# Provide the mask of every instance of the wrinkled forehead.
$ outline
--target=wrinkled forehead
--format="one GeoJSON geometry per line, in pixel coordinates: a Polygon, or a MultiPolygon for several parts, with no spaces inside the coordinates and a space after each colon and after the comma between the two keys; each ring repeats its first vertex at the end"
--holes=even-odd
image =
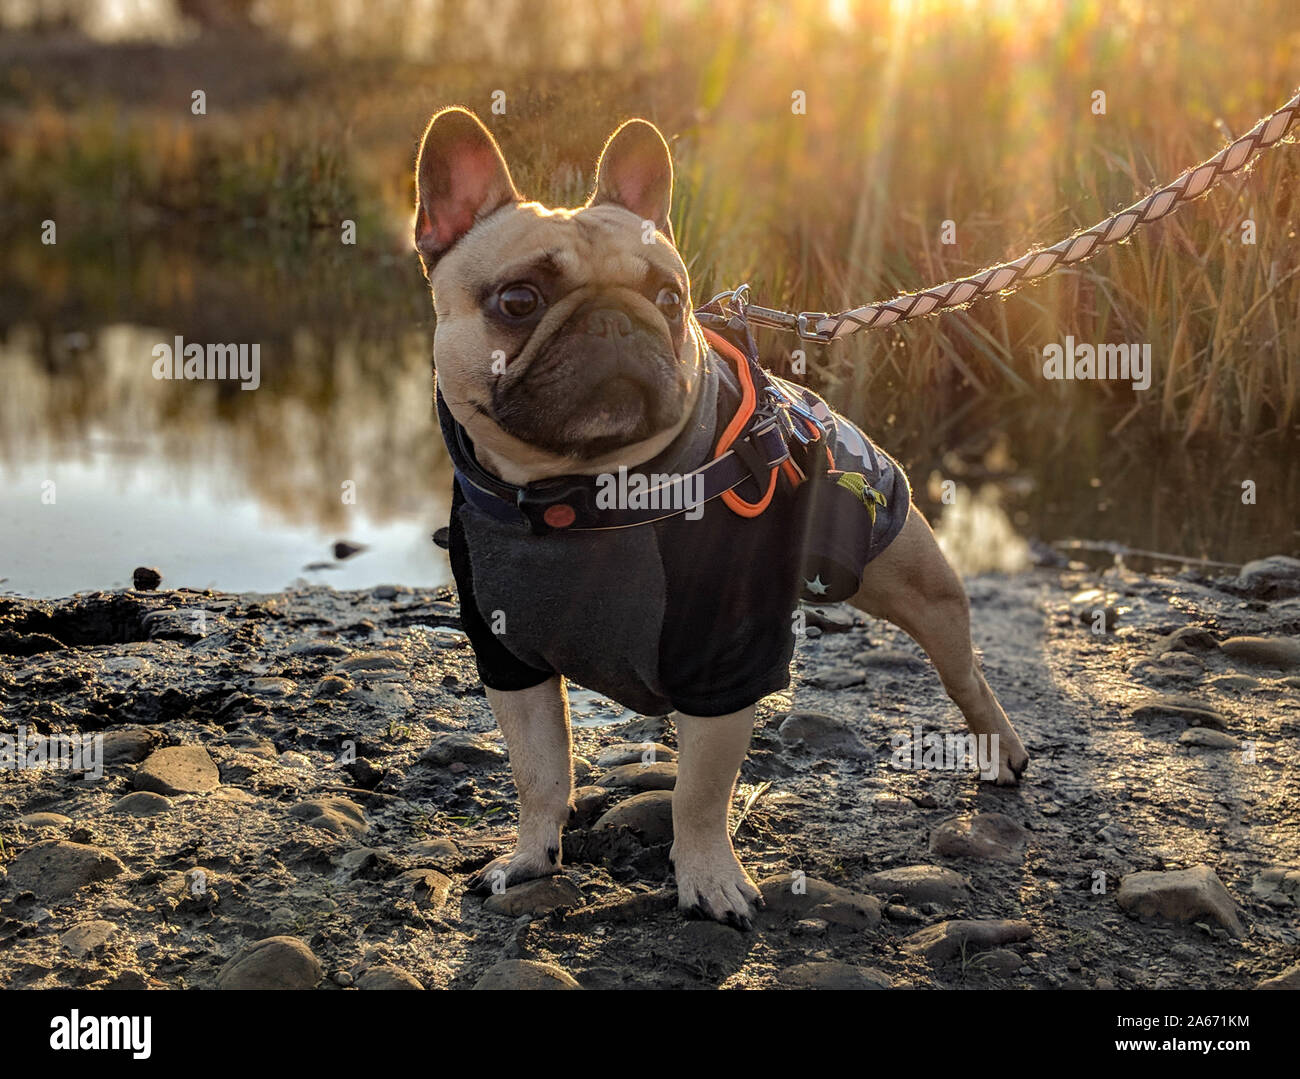
{"type": "Polygon", "coordinates": [[[639,291],[654,282],[671,281],[685,293],[687,285],[685,267],[670,240],[645,228],[638,217],[624,208],[610,204],[578,209],[549,209],[533,202],[507,208],[477,226],[455,271],[457,282],[473,293],[514,281],[533,280],[539,277],[557,280],[567,290],[590,284],[622,285],[639,291]]]}

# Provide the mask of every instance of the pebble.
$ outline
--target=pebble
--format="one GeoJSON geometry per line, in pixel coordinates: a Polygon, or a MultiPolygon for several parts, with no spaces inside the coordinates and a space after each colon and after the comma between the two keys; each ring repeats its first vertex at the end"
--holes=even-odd
{"type": "Polygon", "coordinates": [[[915,865],[884,870],[868,877],[865,886],[873,891],[901,896],[911,903],[933,902],[948,905],[955,905],[970,899],[972,890],[970,883],[966,877],[949,869],[930,865],[915,865]]]}
{"type": "Polygon", "coordinates": [[[561,874],[525,882],[506,888],[503,892],[489,896],[483,907],[494,913],[516,917],[522,916],[539,917],[557,910],[569,909],[583,905],[583,893],[573,881],[561,874]]]}
{"type": "Polygon", "coordinates": [[[290,817],[302,820],[309,825],[340,836],[358,839],[365,835],[368,825],[361,807],[346,797],[338,796],[308,800],[293,806],[290,810],[290,817]]]}
{"type": "Polygon", "coordinates": [[[534,960],[508,959],[494,964],[472,987],[476,990],[572,990],[581,988],[578,982],[564,970],[554,965],[534,960]]]}
{"type": "Polygon", "coordinates": [[[24,850],[8,866],[9,883],[20,890],[30,890],[43,899],[54,899],[68,896],[90,883],[109,879],[125,872],[125,865],[115,855],[96,846],[60,840],[46,840],[24,850]]]}
{"type": "Polygon", "coordinates": [[[808,961],[786,968],[780,972],[779,978],[784,984],[805,989],[848,990],[882,990],[891,988],[891,980],[883,972],[871,967],[861,967],[837,961],[808,961]]]}
{"type": "Polygon", "coordinates": [[[1210,749],[1229,750],[1237,749],[1239,745],[1238,739],[1232,735],[1222,731],[1202,727],[1185,730],[1179,736],[1178,740],[1180,744],[1210,749]]]}
{"type": "Polygon", "coordinates": [[[279,755],[277,760],[280,765],[287,768],[306,771],[312,769],[312,763],[306,755],[298,751],[288,750],[279,755]]]}
{"type": "Polygon", "coordinates": [[[605,831],[632,834],[642,845],[655,846],[670,842],[673,837],[672,814],[672,791],[649,791],[634,795],[611,808],[599,818],[593,828],[594,833],[605,831]]]}
{"type": "Polygon", "coordinates": [[[874,756],[854,729],[843,720],[818,712],[795,711],[781,717],[778,732],[781,741],[787,745],[854,759],[868,759],[874,756]]]}
{"type": "Polygon", "coordinates": [[[962,954],[964,946],[967,954],[1013,942],[1028,940],[1033,933],[1028,921],[998,919],[994,920],[956,920],[940,922],[917,931],[903,941],[903,950],[922,955],[932,963],[946,962],[962,954]]]}
{"type": "Polygon", "coordinates": [[[149,791],[136,791],[117,800],[111,807],[111,812],[138,817],[147,817],[169,812],[174,806],[172,800],[166,796],[149,791]]]}
{"type": "Polygon", "coordinates": [[[341,696],[354,688],[354,684],[350,679],[334,674],[323,677],[312,692],[312,698],[328,698],[341,696]]]}
{"type": "Polygon", "coordinates": [[[869,670],[880,669],[908,673],[922,673],[930,671],[930,664],[919,656],[905,651],[888,649],[869,649],[856,654],[854,658],[855,663],[869,670]]]}
{"type": "Polygon", "coordinates": [[[866,681],[866,673],[861,669],[844,666],[823,668],[808,676],[806,680],[807,684],[815,688],[831,690],[840,690],[860,685],[866,681]]]}
{"type": "Polygon", "coordinates": [[[677,764],[670,762],[659,762],[651,764],[626,764],[617,767],[595,779],[596,785],[608,788],[625,789],[636,791],[661,790],[670,790],[675,787],[677,776],[677,764]]]}
{"type": "Polygon", "coordinates": [[[121,764],[131,764],[145,760],[160,740],[160,736],[146,728],[137,726],[111,730],[103,734],[102,759],[105,767],[121,764]]]}
{"type": "Polygon", "coordinates": [[[356,986],[362,990],[416,990],[423,991],[424,986],[410,974],[396,967],[388,965],[383,965],[369,968],[357,979],[356,986]]]}
{"type": "Polygon", "coordinates": [[[1208,918],[1219,923],[1234,937],[1243,937],[1244,930],[1237,916],[1231,896],[1212,869],[1203,864],[1188,869],[1162,872],[1136,872],[1122,878],[1117,900],[1121,909],[1140,916],[1180,922],[1190,922],[1208,918]]]}
{"type": "Polygon", "coordinates": [[[1229,638],[1222,643],[1222,652],[1231,659],[1249,664],[1288,671],[1300,669],[1300,640],[1284,637],[1241,636],[1229,638]]]}
{"type": "Polygon", "coordinates": [[[855,929],[875,929],[881,921],[881,902],[873,896],[858,893],[819,879],[803,876],[796,878],[785,874],[768,877],[757,884],[767,906],[761,915],[774,920],[792,917],[799,920],[812,918],[855,929]]]}
{"type": "Polygon", "coordinates": [[[20,823],[26,828],[35,829],[54,828],[63,828],[72,824],[72,819],[62,814],[51,812],[35,812],[20,816],[20,823]]]}
{"type": "Polygon", "coordinates": [[[1182,695],[1161,694],[1144,697],[1134,704],[1130,712],[1131,718],[1136,721],[1173,718],[1182,720],[1192,727],[1208,727],[1222,731],[1226,726],[1226,719],[1211,706],[1195,698],[1182,695]]]}
{"type": "Polygon", "coordinates": [[[323,978],[323,969],[311,949],[302,941],[290,936],[274,936],[244,945],[219,971],[216,981],[217,988],[223,990],[252,989],[267,989],[286,990],[315,988],[323,978]]]}
{"type": "Polygon", "coordinates": [[[435,861],[457,859],[460,855],[459,849],[451,839],[444,837],[421,841],[411,845],[409,852],[412,857],[423,860],[431,860],[435,861]]]}
{"type": "Polygon", "coordinates": [[[1288,909],[1300,902],[1300,869],[1286,866],[1275,866],[1264,869],[1252,881],[1251,894],[1268,905],[1278,909],[1288,909]]]}
{"type": "Polygon", "coordinates": [[[61,936],[61,943],[74,957],[81,958],[102,947],[119,928],[113,923],[103,920],[93,920],[75,925],[61,936]]]}
{"type": "Polygon", "coordinates": [[[437,766],[445,766],[455,762],[471,765],[481,765],[503,763],[507,757],[505,750],[497,744],[478,735],[466,732],[453,732],[435,736],[431,743],[420,756],[420,762],[437,766]]]}
{"type": "Polygon", "coordinates": [[[162,576],[159,570],[153,567],[136,567],[132,573],[133,587],[138,591],[155,591],[161,583],[162,576]]]}
{"type": "Polygon", "coordinates": [[[1238,587],[1261,599],[1280,599],[1300,595],[1300,560],[1289,556],[1276,555],[1246,563],[1239,572],[1236,582],[1238,587]]]}
{"type": "Polygon", "coordinates": [[[219,771],[206,749],[201,746],[175,746],[156,750],[137,768],[133,778],[133,786],[137,789],[165,795],[209,792],[220,785],[219,771]]]}
{"type": "Polygon", "coordinates": [[[435,912],[444,906],[449,896],[452,882],[447,875],[435,869],[427,868],[416,868],[400,874],[397,880],[405,885],[406,890],[419,907],[435,912]]]}
{"type": "Polygon", "coordinates": [[[1255,987],[1260,990],[1295,990],[1300,989],[1300,964],[1297,964],[1272,977],[1262,980],[1255,987]]]}
{"type": "Polygon", "coordinates": [[[631,764],[650,764],[658,762],[671,762],[677,759],[677,752],[663,743],[646,741],[637,743],[628,742],[618,743],[603,749],[595,756],[594,767],[605,770],[631,764]]]}
{"type": "Polygon", "coordinates": [[[1029,834],[1019,823],[1001,813],[984,813],[952,818],[937,825],[930,833],[929,849],[932,854],[942,856],[991,860],[1012,864],[1022,862],[1029,834]]]}

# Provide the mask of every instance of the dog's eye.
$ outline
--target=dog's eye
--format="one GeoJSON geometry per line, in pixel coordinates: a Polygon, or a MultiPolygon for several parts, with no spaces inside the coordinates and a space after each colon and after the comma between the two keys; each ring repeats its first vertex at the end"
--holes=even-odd
{"type": "Polygon", "coordinates": [[[665,287],[657,295],[655,303],[671,321],[681,315],[682,302],[679,294],[673,289],[665,287]]]}
{"type": "Polygon", "coordinates": [[[528,283],[517,283],[508,286],[501,290],[497,299],[497,307],[500,313],[509,319],[523,319],[534,315],[543,304],[543,299],[538,289],[528,283]]]}

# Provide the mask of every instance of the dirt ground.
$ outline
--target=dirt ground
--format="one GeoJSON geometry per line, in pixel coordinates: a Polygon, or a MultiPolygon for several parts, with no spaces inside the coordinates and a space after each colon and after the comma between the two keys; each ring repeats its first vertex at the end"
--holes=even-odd
{"type": "Polygon", "coordinates": [[[201,988],[250,985],[470,988],[477,984],[599,988],[935,987],[1249,988],[1300,964],[1300,776],[1293,759],[1300,722],[1300,563],[1278,560],[1237,577],[1165,576],[1062,565],[968,581],[984,668],[1034,759],[1020,788],[994,788],[967,770],[895,767],[898,737],[963,729],[929,662],[900,631],[841,608],[811,610],[788,692],[764,700],[733,808],[737,851],[770,900],[752,932],[680,918],[666,854],[674,729],[664,718],[631,716],[586,692],[573,693],[579,794],[560,878],[518,886],[488,900],[465,892],[466,878],[509,847],[517,808],[509,768],[449,591],[315,589],[268,595],[178,591],[95,593],[54,601],[0,598],[0,731],[12,735],[0,775],[0,986],[201,988]],[[102,777],[40,764],[29,752],[37,735],[104,735],[102,777]],[[662,746],[645,766],[645,741],[662,746]]]}

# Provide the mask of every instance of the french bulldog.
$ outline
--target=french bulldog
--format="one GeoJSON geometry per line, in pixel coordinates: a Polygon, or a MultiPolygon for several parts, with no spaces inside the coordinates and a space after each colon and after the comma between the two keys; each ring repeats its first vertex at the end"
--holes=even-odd
{"type": "MultiPolygon", "coordinates": [[[[452,107],[434,114],[422,138],[416,168],[415,246],[432,291],[436,320],[434,355],[439,420],[457,470],[449,549],[465,625],[493,713],[505,737],[520,804],[516,848],[476,873],[470,888],[498,887],[560,872],[561,833],[572,813],[573,773],[566,677],[645,714],[673,715],[680,758],[672,801],[671,861],[682,911],[746,928],[763,897],[733,851],[727,817],[761,697],[788,685],[802,550],[812,524],[794,512],[803,471],[773,464],[764,503],[764,458],[744,486],[702,508],[624,527],[572,529],[573,507],[552,501],[539,528],[520,516],[525,494],[578,490],[595,477],[688,474],[723,454],[719,432],[746,397],[744,366],[703,330],[692,304],[689,277],[669,220],[674,170],[667,143],[652,123],[631,119],[613,132],[598,159],[593,195],[579,208],[550,208],[520,196],[494,137],[471,112],[452,107]]],[[[864,542],[848,596],[857,608],[901,627],[922,646],[973,733],[997,737],[996,783],[1015,784],[1030,759],[973,655],[967,595],[920,512],[911,504],[901,469],[810,394],[835,442],[824,448],[838,466],[849,446],[867,483],[889,485],[895,517],[884,533],[864,542]]],[[[872,506],[868,533],[882,523],[872,506]]]]}

